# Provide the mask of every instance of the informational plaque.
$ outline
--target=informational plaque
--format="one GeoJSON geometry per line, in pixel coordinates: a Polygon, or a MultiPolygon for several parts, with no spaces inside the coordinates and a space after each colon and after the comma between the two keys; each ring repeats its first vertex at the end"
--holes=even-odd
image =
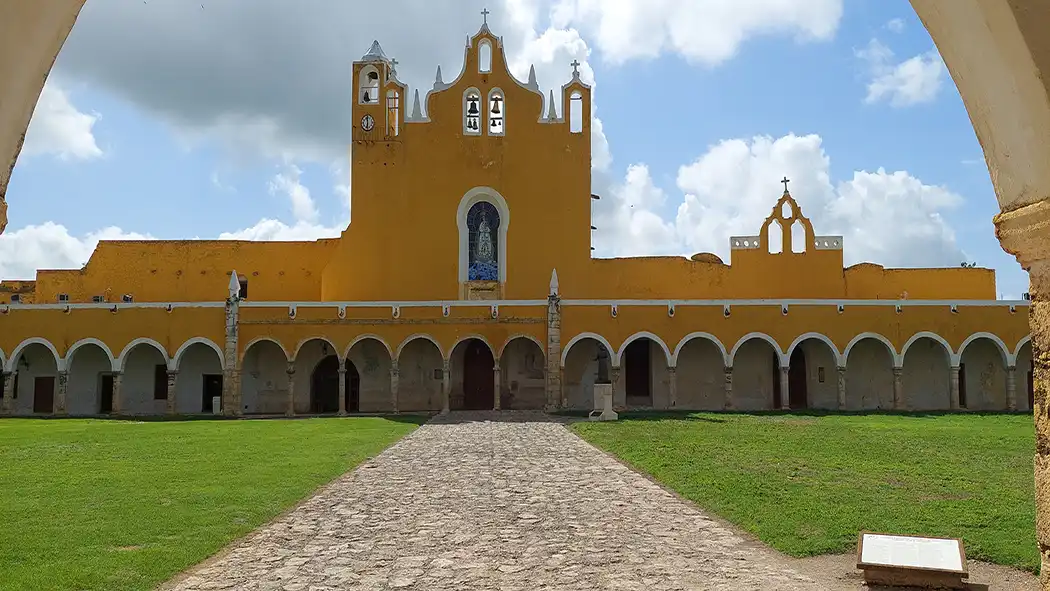
{"type": "Polygon", "coordinates": [[[861,532],[858,542],[857,569],[863,569],[867,582],[889,585],[942,586],[952,588],[963,588],[962,579],[968,576],[963,545],[961,539],[928,537],[909,535],[897,535],[861,532]]]}

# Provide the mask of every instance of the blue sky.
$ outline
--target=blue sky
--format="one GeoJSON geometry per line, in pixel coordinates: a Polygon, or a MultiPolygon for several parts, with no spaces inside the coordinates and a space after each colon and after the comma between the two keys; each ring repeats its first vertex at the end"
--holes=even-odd
{"type": "MultiPolygon", "coordinates": [[[[991,218],[997,211],[987,169],[961,100],[931,41],[905,0],[815,0],[799,9],[771,0],[737,0],[736,9],[719,0],[602,3],[591,0],[489,0],[492,28],[505,37],[508,58],[521,78],[533,62],[544,90],[566,82],[573,57],[583,62],[584,77],[595,82],[595,115],[602,122],[595,138],[595,190],[607,197],[596,214],[598,255],[687,254],[707,249],[728,259],[728,235],[754,233],[779,195],[781,175],[793,178],[792,191],[821,234],[844,234],[847,263],[869,260],[889,266],[957,265],[964,259],[997,269],[999,293],[1012,298],[1027,290],[1027,277],[993,237],[991,218]]],[[[277,0],[196,5],[160,0],[133,6],[113,0],[95,0],[85,9],[51,76],[8,191],[10,226],[1,239],[4,278],[28,278],[36,268],[81,266],[99,237],[304,239],[336,235],[348,220],[345,134],[350,62],[365,52],[374,36],[399,60],[402,79],[426,91],[439,62],[450,81],[461,66],[463,40],[480,26],[480,1],[438,7],[414,0],[393,2],[420,16],[404,25],[369,25],[368,8],[355,11],[326,0],[305,0],[293,16],[277,0]]]]}

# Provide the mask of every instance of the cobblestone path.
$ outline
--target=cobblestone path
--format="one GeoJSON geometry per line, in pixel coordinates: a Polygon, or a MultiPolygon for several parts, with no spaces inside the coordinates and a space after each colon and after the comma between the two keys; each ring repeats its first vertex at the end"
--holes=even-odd
{"type": "Polygon", "coordinates": [[[289,513],[234,544],[226,553],[198,566],[164,587],[183,591],[211,589],[317,591],[333,589],[484,590],[514,591],[614,589],[619,590],[813,590],[826,588],[787,567],[779,555],[745,540],[575,436],[558,420],[536,413],[453,414],[435,419],[353,472],[347,473],[289,513]]]}

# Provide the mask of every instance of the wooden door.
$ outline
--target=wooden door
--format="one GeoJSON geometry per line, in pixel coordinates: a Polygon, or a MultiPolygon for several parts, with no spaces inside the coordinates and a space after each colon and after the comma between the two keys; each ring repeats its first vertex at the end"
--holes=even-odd
{"type": "Polygon", "coordinates": [[[41,376],[35,378],[34,385],[34,389],[33,412],[39,414],[50,414],[54,412],[54,400],[55,376],[41,376]]]}
{"type": "Polygon", "coordinates": [[[494,360],[488,347],[484,342],[475,339],[469,342],[464,353],[464,408],[469,410],[494,409],[494,360]]]}

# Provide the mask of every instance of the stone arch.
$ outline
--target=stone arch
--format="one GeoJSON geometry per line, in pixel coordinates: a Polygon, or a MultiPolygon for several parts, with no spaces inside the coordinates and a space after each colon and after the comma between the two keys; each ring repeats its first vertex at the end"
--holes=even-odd
{"type": "Polygon", "coordinates": [[[755,339],[764,340],[773,347],[775,352],[779,358],[781,366],[785,365],[786,358],[782,349],[775,339],[767,334],[760,332],[751,332],[740,338],[734,345],[729,354],[728,359],[730,368],[735,360],[737,353],[741,347],[749,341],[755,339]]]}
{"type": "Polygon", "coordinates": [[[476,87],[471,87],[464,90],[462,101],[463,125],[463,132],[465,135],[476,136],[481,135],[482,131],[481,127],[483,124],[481,111],[486,107],[482,101],[484,96],[476,87]]]}
{"type": "Polygon", "coordinates": [[[592,339],[598,342],[604,346],[610,355],[610,362],[612,362],[612,357],[615,353],[615,350],[606,338],[598,334],[589,332],[584,332],[576,335],[569,340],[563,348],[560,365],[564,369],[569,352],[573,346],[580,341],[587,339],[592,339]]]}
{"type": "Polygon", "coordinates": [[[785,355],[789,360],[796,347],[797,347],[804,341],[811,339],[821,341],[829,347],[834,355],[837,367],[841,367],[845,366],[845,358],[839,351],[837,347],[831,339],[822,333],[812,332],[807,332],[796,338],[787,349],[785,355]]]}
{"type": "Polygon", "coordinates": [[[339,349],[328,337],[321,335],[315,335],[299,340],[290,359],[293,363],[295,361],[304,346],[313,341],[320,341],[326,345],[337,357],[341,362],[343,358],[339,349]]]}
{"type": "Polygon", "coordinates": [[[379,104],[381,100],[380,85],[380,74],[378,69],[372,65],[367,65],[360,69],[357,92],[357,100],[359,104],[369,104],[367,105],[379,104]]]}
{"type": "Polygon", "coordinates": [[[872,332],[864,332],[855,336],[847,345],[844,349],[842,354],[842,358],[848,365],[848,358],[853,347],[863,340],[870,339],[880,342],[886,347],[890,354],[895,367],[901,367],[903,360],[903,354],[898,354],[894,346],[890,340],[884,336],[880,334],[872,332]]]}
{"type": "Polygon", "coordinates": [[[956,354],[956,358],[961,362],[964,353],[968,345],[980,339],[986,339],[993,342],[1001,355],[1004,367],[1009,367],[1015,365],[1015,356],[1006,345],[1001,338],[994,334],[986,332],[978,332],[970,335],[962,342],[956,354]]]}
{"type": "Polygon", "coordinates": [[[428,341],[436,347],[443,360],[447,360],[444,350],[436,339],[428,334],[420,333],[416,333],[405,338],[399,345],[396,351],[396,359],[400,360],[403,351],[407,345],[416,340],[423,340],[428,341]]]}
{"type": "Polygon", "coordinates": [[[507,235],[511,219],[508,205],[504,197],[495,189],[488,187],[475,187],[464,194],[457,209],[456,218],[459,239],[458,258],[459,272],[459,280],[461,284],[469,280],[469,231],[467,221],[467,215],[472,207],[480,202],[487,202],[495,208],[499,216],[497,258],[499,273],[499,282],[504,284],[507,280],[507,235]]]}
{"type": "Polygon", "coordinates": [[[526,339],[536,344],[544,355],[545,358],[546,356],[545,344],[535,336],[525,333],[516,333],[506,339],[499,348],[497,358],[502,358],[503,352],[511,342],[520,339],[526,339]]]}
{"type": "Polygon", "coordinates": [[[18,360],[24,349],[33,344],[40,344],[49,350],[54,357],[57,369],[57,371],[64,371],[65,368],[64,359],[59,355],[55,346],[46,339],[41,337],[31,337],[22,341],[12,352],[10,357],[6,362],[5,371],[10,372],[15,370],[18,360]]]}
{"type": "Polygon", "coordinates": [[[502,136],[505,134],[506,116],[506,96],[501,88],[496,87],[489,90],[486,101],[487,123],[487,131],[488,135],[497,136],[502,136]]]}
{"type": "Polygon", "coordinates": [[[87,345],[94,345],[100,348],[107,356],[110,362],[111,367],[115,367],[115,359],[109,347],[99,339],[91,337],[87,337],[77,341],[67,349],[62,365],[64,369],[69,369],[73,355],[80,348],[87,345]]]}
{"type": "Polygon", "coordinates": [[[251,348],[256,345],[262,342],[267,341],[271,342],[277,346],[283,353],[287,361],[292,361],[293,358],[281,343],[277,340],[268,336],[261,336],[253,339],[247,343],[243,349],[240,360],[242,362],[251,348]]]}
{"type": "Polygon", "coordinates": [[[349,358],[350,352],[354,347],[356,345],[367,340],[374,340],[383,346],[391,360],[395,359],[394,352],[386,341],[378,335],[372,333],[360,334],[350,342],[343,353],[342,357],[344,360],[349,358]]]}
{"type": "Polygon", "coordinates": [[[1026,343],[1027,344],[1030,344],[1031,340],[1031,335],[1026,335],[1020,339],[1013,350],[1012,354],[1015,361],[1016,362],[1017,357],[1026,343]]]}
{"type": "Polygon", "coordinates": [[[166,362],[168,369],[174,369],[172,359],[169,355],[165,347],[155,340],[147,337],[140,337],[131,341],[125,346],[116,360],[114,366],[114,371],[123,371],[125,364],[127,355],[136,347],[140,345],[147,345],[154,348],[162,354],[166,362]]]}
{"type": "Polygon", "coordinates": [[[193,337],[184,342],[178,349],[172,359],[172,369],[178,370],[183,356],[188,348],[196,344],[200,344],[208,347],[215,351],[219,358],[222,369],[226,370],[225,363],[225,353],[218,345],[211,340],[205,337],[193,337]]]}
{"type": "Polygon", "coordinates": [[[471,333],[463,336],[457,339],[453,345],[448,350],[445,356],[446,359],[451,359],[452,354],[459,345],[472,339],[480,341],[486,345],[494,359],[498,359],[496,348],[492,346],[488,339],[482,335],[471,333]]]}
{"type": "Polygon", "coordinates": [[[900,356],[902,363],[909,348],[917,341],[923,338],[927,338],[939,343],[944,347],[945,351],[949,357],[950,364],[954,366],[958,366],[959,358],[955,351],[943,337],[936,333],[929,331],[921,331],[911,336],[905,343],[901,349],[900,356]]]}
{"type": "Polygon", "coordinates": [[[664,341],[659,337],[653,333],[646,331],[641,331],[631,335],[624,340],[619,349],[615,351],[613,358],[613,366],[620,366],[623,353],[629,344],[639,339],[646,338],[658,344],[665,355],[665,361],[670,366],[673,362],[672,353],[664,341]]]}
{"type": "Polygon", "coordinates": [[[682,338],[676,346],[672,354],[672,366],[677,368],[678,359],[683,348],[691,341],[695,339],[704,339],[713,343],[718,349],[722,355],[724,364],[727,367],[731,366],[730,357],[728,352],[724,345],[717,337],[710,333],[704,332],[693,332],[682,338]]]}

